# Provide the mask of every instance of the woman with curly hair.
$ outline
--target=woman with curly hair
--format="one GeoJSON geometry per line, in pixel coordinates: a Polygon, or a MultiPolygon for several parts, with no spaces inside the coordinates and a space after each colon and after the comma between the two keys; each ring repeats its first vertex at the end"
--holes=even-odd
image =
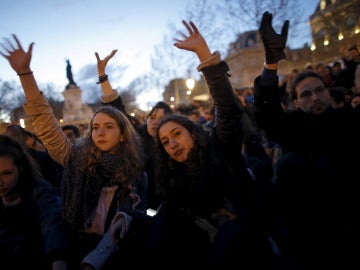
{"type": "Polygon", "coordinates": [[[35,133],[44,144],[52,158],[64,167],[62,189],[63,216],[74,235],[75,243],[71,246],[74,247],[75,267],[79,269],[82,258],[97,245],[107,230],[113,218],[117,212],[121,212],[121,219],[130,220],[132,216],[146,214],[146,192],[147,178],[144,172],[142,143],[138,134],[129,120],[122,112],[110,106],[100,107],[91,119],[89,135],[79,144],[73,145],[63,132],[46,99],[39,89],[30,67],[33,45],[32,42],[26,53],[15,35],[13,35],[14,45],[9,39],[5,39],[7,43],[3,45],[4,51],[0,53],[7,59],[14,70],[19,76],[25,94],[26,102],[24,106],[26,113],[32,117],[35,133]]]}
{"type": "Polygon", "coordinates": [[[197,69],[203,73],[214,102],[215,112],[214,126],[210,132],[205,131],[200,125],[181,115],[175,114],[167,115],[159,122],[156,136],[158,152],[156,178],[161,188],[162,204],[150,225],[151,236],[148,242],[148,253],[153,256],[160,254],[169,261],[185,266],[189,264],[219,266],[237,265],[247,267],[251,264],[254,269],[264,265],[271,270],[272,254],[268,240],[262,204],[263,199],[261,191],[257,186],[262,184],[255,181],[250,174],[241,151],[244,133],[242,125],[244,112],[235,96],[229,78],[229,67],[221,58],[219,52],[211,53],[206,42],[193,22],[182,22],[189,34],[180,33],[180,38],[175,40],[174,46],[180,49],[195,52],[201,63],[197,69]]]}

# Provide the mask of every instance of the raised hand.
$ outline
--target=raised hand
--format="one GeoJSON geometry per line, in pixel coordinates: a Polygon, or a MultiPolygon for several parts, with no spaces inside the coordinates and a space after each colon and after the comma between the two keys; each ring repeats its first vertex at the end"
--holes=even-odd
{"type": "Polygon", "coordinates": [[[285,21],[280,34],[276,33],[272,25],[272,14],[267,11],[263,14],[261,21],[259,30],[260,34],[265,50],[265,56],[267,64],[271,64],[276,63],[282,59],[286,59],[286,54],[285,56],[284,50],[286,46],[287,38],[288,34],[289,22],[288,20],[285,21]]]}
{"type": "Polygon", "coordinates": [[[100,76],[105,74],[105,69],[108,62],[112,57],[116,54],[117,50],[113,50],[110,54],[103,59],[101,60],[98,53],[96,51],[95,53],[96,59],[97,57],[97,63],[98,75],[100,76]]]}
{"type": "Polygon", "coordinates": [[[198,56],[201,62],[207,59],[211,56],[211,53],[205,40],[201,34],[200,33],[195,24],[191,21],[188,24],[185,20],[181,21],[186,28],[188,32],[188,35],[184,34],[183,32],[179,31],[178,32],[182,38],[182,39],[177,38],[173,39],[176,41],[173,45],[178,48],[181,49],[195,52],[198,56]]]}
{"type": "Polygon", "coordinates": [[[34,43],[34,42],[31,43],[28,48],[27,52],[25,52],[22,46],[15,34],[12,35],[14,42],[13,42],[8,38],[4,38],[5,42],[6,43],[1,43],[2,50],[0,52],[1,55],[8,60],[11,66],[17,74],[22,74],[31,72],[30,65],[32,55],[32,51],[34,43]]]}

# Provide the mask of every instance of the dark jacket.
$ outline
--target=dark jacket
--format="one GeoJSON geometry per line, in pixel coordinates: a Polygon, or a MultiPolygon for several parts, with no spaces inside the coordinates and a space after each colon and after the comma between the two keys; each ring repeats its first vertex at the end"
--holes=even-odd
{"type": "Polygon", "coordinates": [[[0,200],[0,260],[2,265],[1,269],[19,269],[28,267],[30,265],[38,269],[49,269],[49,267],[54,260],[66,258],[67,247],[67,236],[64,222],[61,215],[61,208],[54,189],[47,181],[36,181],[33,188],[32,194],[22,197],[22,201],[19,205],[11,206],[4,206],[0,200]]]}
{"type": "Polygon", "coordinates": [[[314,115],[298,110],[285,112],[281,109],[280,98],[277,89],[277,81],[269,87],[262,86],[258,76],[255,81],[255,95],[256,117],[258,125],[265,130],[270,139],[280,144],[283,152],[276,165],[276,181],[277,193],[274,199],[279,215],[284,222],[279,243],[294,261],[302,267],[307,268],[314,263],[322,265],[349,261],[355,258],[350,254],[353,252],[352,245],[358,230],[355,230],[359,202],[354,187],[359,178],[357,170],[359,149],[359,134],[355,123],[360,122],[355,110],[338,110],[330,108],[325,112],[319,115],[314,115]],[[319,250],[323,253],[326,258],[319,255],[319,250]]]}

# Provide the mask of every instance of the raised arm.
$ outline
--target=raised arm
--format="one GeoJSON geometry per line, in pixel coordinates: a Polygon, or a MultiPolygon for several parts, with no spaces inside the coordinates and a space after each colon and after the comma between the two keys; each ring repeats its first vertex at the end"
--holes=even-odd
{"type": "Polygon", "coordinates": [[[267,135],[273,140],[278,141],[279,135],[277,130],[281,129],[284,110],[281,105],[281,96],[278,90],[278,81],[277,70],[279,61],[286,58],[284,51],[286,45],[289,25],[289,21],[285,20],[280,34],[276,33],[272,25],[272,14],[268,12],[264,12],[259,29],[259,31],[265,50],[265,62],[262,74],[255,79],[254,86],[254,98],[256,122],[259,127],[266,131],[267,135]]]}
{"type": "Polygon", "coordinates": [[[194,23],[192,22],[189,23],[182,21],[188,32],[188,36],[180,31],[177,33],[182,37],[175,40],[174,46],[180,49],[191,51],[196,53],[201,63],[197,69],[203,73],[213,99],[216,112],[215,123],[216,121],[216,135],[224,142],[234,141],[233,140],[242,136],[240,121],[243,113],[235,96],[230,82],[228,73],[229,69],[228,65],[223,61],[221,61],[220,53],[216,52],[212,54],[205,40],[194,23]]]}
{"type": "Polygon", "coordinates": [[[25,52],[18,38],[13,33],[13,42],[8,38],[4,38],[5,42],[1,44],[2,49],[0,53],[4,58],[8,60],[10,65],[18,75],[25,95],[26,102],[24,105],[25,112],[32,117],[33,123],[35,127],[35,133],[41,141],[43,141],[49,153],[54,160],[63,165],[70,153],[72,144],[70,142],[62,131],[59,123],[55,117],[53,111],[48,102],[41,92],[38,86],[30,66],[34,42],[32,42],[29,46],[27,51],[25,52]]]}
{"type": "Polygon", "coordinates": [[[105,71],[108,61],[116,54],[117,50],[114,50],[102,60],[99,55],[96,51],[95,54],[97,61],[97,67],[99,79],[98,84],[100,84],[102,92],[102,96],[100,98],[102,105],[110,105],[118,109],[124,113],[129,119],[133,124],[136,128],[140,123],[137,118],[132,117],[127,113],[126,109],[119,92],[112,88],[109,79],[108,81],[108,76],[105,71]]]}

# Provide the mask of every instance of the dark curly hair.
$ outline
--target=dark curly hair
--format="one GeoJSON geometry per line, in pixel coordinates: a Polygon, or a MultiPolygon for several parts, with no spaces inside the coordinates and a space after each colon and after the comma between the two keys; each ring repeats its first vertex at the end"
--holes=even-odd
{"type": "Polygon", "coordinates": [[[158,152],[156,164],[156,173],[159,183],[162,187],[166,187],[170,175],[172,174],[176,167],[185,166],[188,174],[194,176],[200,176],[208,165],[208,146],[207,148],[208,142],[207,134],[202,126],[192,121],[186,117],[178,114],[172,114],[170,115],[166,115],[159,124],[157,131],[156,142],[156,147],[158,152]],[[170,122],[174,122],[182,126],[187,129],[191,136],[194,141],[193,147],[190,152],[187,160],[182,164],[179,163],[171,159],[169,155],[165,150],[163,146],[159,140],[158,135],[159,130],[164,124],[170,122]]]}

